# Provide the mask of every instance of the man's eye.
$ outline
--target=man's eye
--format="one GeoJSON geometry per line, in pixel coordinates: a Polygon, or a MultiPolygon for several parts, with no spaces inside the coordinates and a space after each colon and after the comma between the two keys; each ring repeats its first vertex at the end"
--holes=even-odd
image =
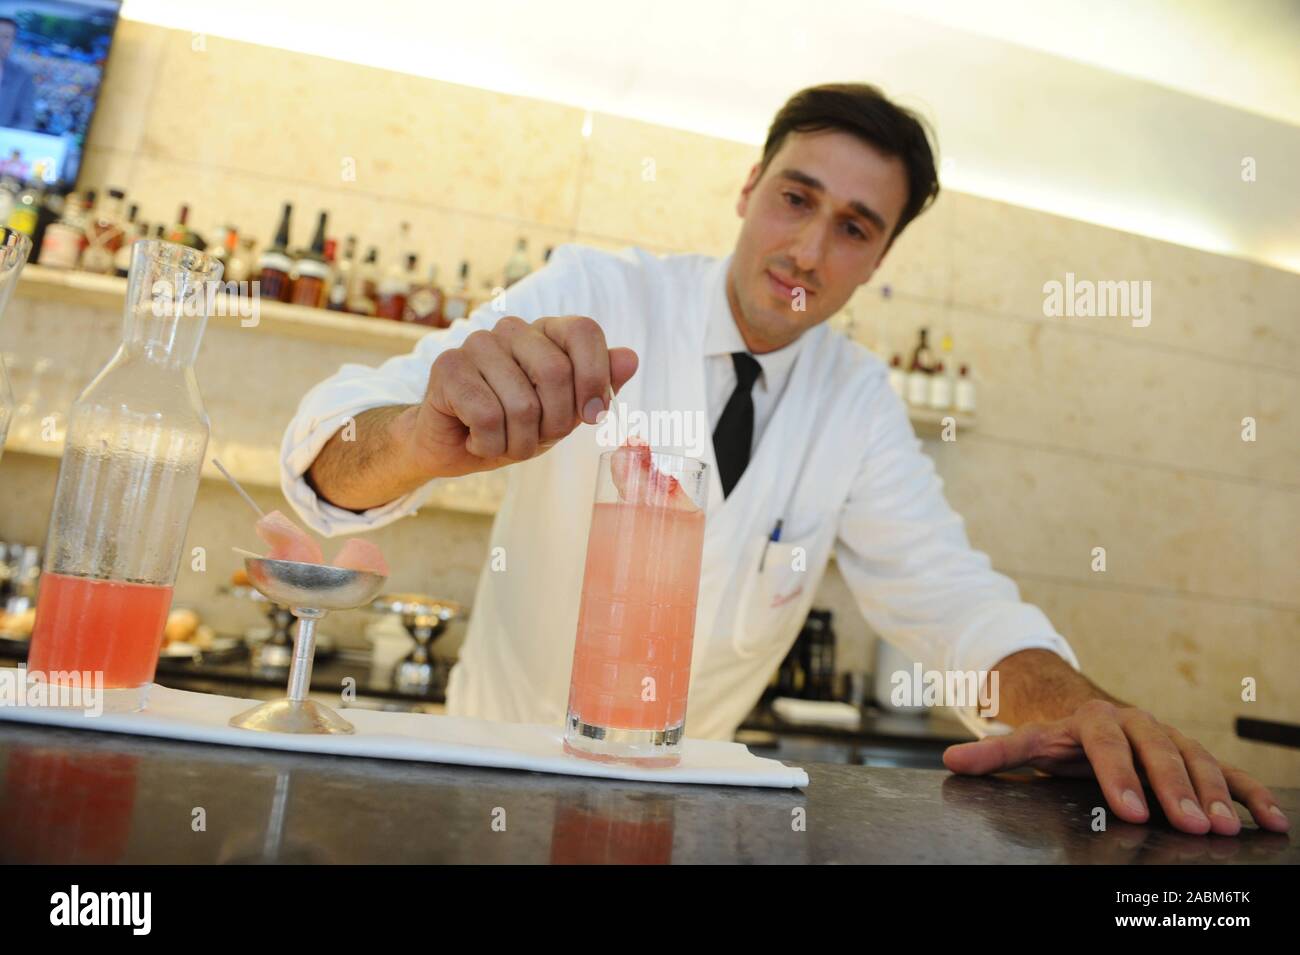
{"type": "Polygon", "coordinates": [[[802,196],[791,192],[782,193],[788,204],[798,207],[806,204],[802,196]]]}
{"type": "Polygon", "coordinates": [[[851,237],[856,240],[865,240],[867,237],[865,233],[854,224],[851,221],[845,224],[846,230],[851,237]]]}

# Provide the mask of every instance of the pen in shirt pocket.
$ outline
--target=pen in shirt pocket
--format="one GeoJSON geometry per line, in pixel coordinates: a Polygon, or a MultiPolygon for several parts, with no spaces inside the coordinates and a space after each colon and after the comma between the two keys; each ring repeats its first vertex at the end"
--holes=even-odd
{"type": "Polygon", "coordinates": [[[760,558],[759,571],[764,571],[766,556],[771,543],[775,542],[779,542],[783,525],[783,519],[778,519],[768,539],[765,543],[763,551],[760,558]]]}

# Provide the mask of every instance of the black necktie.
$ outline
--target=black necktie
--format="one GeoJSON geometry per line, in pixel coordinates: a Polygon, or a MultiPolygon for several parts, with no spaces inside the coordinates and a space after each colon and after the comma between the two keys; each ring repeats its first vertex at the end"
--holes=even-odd
{"type": "Polygon", "coordinates": [[[713,440],[724,496],[728,496],[744,472],[750,457],[754,427],[754,410],[752,396],[752,388],[761,370],[758,360],[746,352],[738,352],[731,355],[737,377],[737,385],[724,408],[713,433],[713,440]]]}

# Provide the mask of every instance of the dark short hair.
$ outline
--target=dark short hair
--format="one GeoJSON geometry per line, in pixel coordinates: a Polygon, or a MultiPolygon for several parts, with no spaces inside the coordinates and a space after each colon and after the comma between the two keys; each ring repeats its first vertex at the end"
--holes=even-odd
{"type": "Polygon", "coordinates": [[[893,103],[873,84],[824,84],[805,89],[793,95],[777,113],[769,129],[763,150],[759,173],[764,172],[790,133],[835,130],[846,132],[872,145],[888,156],[898,157],[906,169],[908,181],[908,199],[887,245],[892,243],[905,227],[934,201],[940,189],[930,138],[930,127],[918,113],[893,103]]]}
{"type": "Polygon", "coordinates": [[[10,17],[0,16],[0,23],[8,23],[13,25],[16,32],[19,28],[19,25],[17,21],[10,17]]]}

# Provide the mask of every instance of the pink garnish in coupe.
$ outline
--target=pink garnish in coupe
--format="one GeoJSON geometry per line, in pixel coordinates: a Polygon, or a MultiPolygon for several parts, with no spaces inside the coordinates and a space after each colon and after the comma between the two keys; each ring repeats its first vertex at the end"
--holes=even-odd
{"type": "Polygon", "coordinates": [[[271,559],[319,564],[324,563],[323,552],[319,544],[278,510],[274,510],[259,519],[255,526],[256,533],[272,550],[267,556],[271,559]]]}
{"type": "Polygon", "coordinates": [[[687,511],[696,511],[698,507],[676,478],[662,473],[653,464],[651,448],[645,440],[635,435],[629,436],[625,444],[613,453],[611,463],[611,476],[622,500],[626,503],[641,503],[687,511]]]}
{"type": "Polygon", "coordinates": [[[333,566],[363,572],[371,572],[385,577],[389,575],[389,568],[378,546],[371,542],[360,538],[354,538],[347,541],[333,560],[333,566]]]}

